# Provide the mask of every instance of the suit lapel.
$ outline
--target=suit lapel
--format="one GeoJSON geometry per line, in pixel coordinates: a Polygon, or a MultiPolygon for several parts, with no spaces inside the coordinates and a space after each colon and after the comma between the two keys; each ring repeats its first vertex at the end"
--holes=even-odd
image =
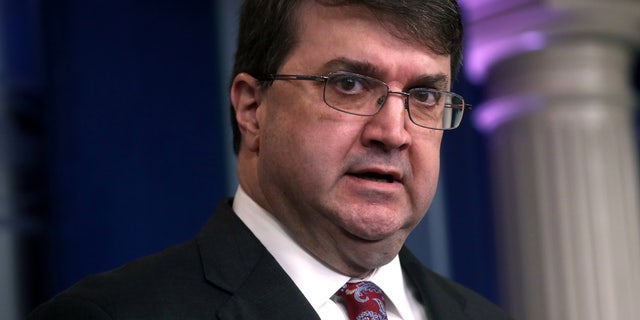
{"type": "Polygon", "coordinates": [[[249,230],[232,211],[230,202],[224,202],[197,237],[198,244],[202,258],[205,277],[213,285],[229,293],[231,298],[219,309],[218,315],[220,319],[320,319],[314,310],[297,287],[275,260],[249,230]]]}
{"type": "Polygon", "coordinates": [[[466,306],[466,299],[456,292],[450,289],[450,286],[446,285],[442,278],[424,267],[416,257],[405,247],[400,251],[400,257],[403,270],[413,284],[419,294],[420,301],[426,306],[428,315],[430,320],[439,320],[443,319],[450,320],[467,320],[472,318],[465,312],[466,306]]]}

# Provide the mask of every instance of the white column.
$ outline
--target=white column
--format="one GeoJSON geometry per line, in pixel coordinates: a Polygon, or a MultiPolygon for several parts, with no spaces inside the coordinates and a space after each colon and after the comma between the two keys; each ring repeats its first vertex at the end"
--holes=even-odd
{"type": "Polygon", "coordinates": [[[494,187],[497,228],[504,301],[514,317],[523,320],[532,319],[565,320],[636,319],[640,314],[640,197],[637,142],[635,135],[634,111],[638,104],[630,80],[632,67],[640,41],[640,1],[607,1],[600,4],[587,1],[504,1],[468,1],[464,3],[469,15],[469,53],[467,61],[471,77],[486,84],[488,101],[474,112],[476,125],[487,133],[490,149],[492,180],[494,187]]]}

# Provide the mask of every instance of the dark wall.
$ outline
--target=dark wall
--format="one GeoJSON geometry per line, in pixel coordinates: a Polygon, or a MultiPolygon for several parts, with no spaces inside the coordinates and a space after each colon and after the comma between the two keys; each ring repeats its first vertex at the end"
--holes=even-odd
{"type": "Polygon", "coordinates": [[[42,283],[32,283],[32,305],[67,287],[85,275],[113,268],[127,261],[185,240],[195,234],[225,195],[226,178],[223,131],[229,122],[221,117],[221,101],[215,30],[213,1],[99,1],[60,0],[40,2],[43,76],[40,94],[43,102],[39,116],[42,123],[41,152],[44,175],[32,178],[45,180],[46,208],[37,213],[38,233],[29,258],[42,264],[32,268],[30,277],[41,279],[42,283]]]}
{"type": "MultiPolygon", "coordinates": [[[[447,198],[447,212],[451,273],[452,278],[472,288],[496,303],[500,303],[500,294],[497,283],[495,243],[491,202],[489,167],[484,136],[473,126],[473,109],[465,113],[461,126],[455,130],[446,132],[442,144],[441,159],[444,178],[442,182],[447,198]]],[[[460,78],[454,85],[454,90],[465,97],[465,102],[477,107],[483,100],[483,87],[471,84],[466,77],[463,70],[459,76],[460,78]]]]}

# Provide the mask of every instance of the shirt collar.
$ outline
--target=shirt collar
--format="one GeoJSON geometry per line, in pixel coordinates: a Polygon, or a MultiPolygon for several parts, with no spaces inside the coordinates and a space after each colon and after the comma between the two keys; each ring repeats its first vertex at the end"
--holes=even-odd
{"type": "Polygon", "coordinates": [[[408,284],[405,282],[398,255],[389,263],[378,268],[365,279],[352,279],[331,269],[315,258],[297,243],[293,239],[279,221],[247,195],[242,188],[238,187],[233,204],[233,208],[237,215],[265,247],[293,281],[315,310],[319,310],[325,303],[331,303],[331,299],[337,291],[349,280],[365,280],[373,282],[380,287],[391,302],[387,307],[392,308],[405,319],[412,319],[413,315],[405,313],[410,312],[411,308],[408,298],[411,294],[408,284]]]}
{"type": "Polygon", "coordinates": [[[402,319],[413,319],[412,309],[409,300],[409,295],[412,294],[408,285],[405,281],[399,258],[397,255],[391,262],[376,269],[366,280],[373,282],[384,292],[386,296],[391,302],[391,304],[387,303],[387,309],[394,308],[395,313],[400,314],[402,319]]]}
{"type": "Polygon", "coordinates": [[[348,281],[349,277],[341,274],[329,268],[316,259],[292,239],[284,227],[270,214],[249,197],[243,189],[239,187],[234,198],[233,208],[238,216],[266,248],[297,286],[316,311],[325,303],[329,302],[331,298],[342,285],[348,281]]]}

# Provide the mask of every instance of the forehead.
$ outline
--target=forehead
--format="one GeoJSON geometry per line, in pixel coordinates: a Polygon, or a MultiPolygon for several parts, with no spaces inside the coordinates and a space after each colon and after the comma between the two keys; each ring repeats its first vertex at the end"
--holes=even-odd
{"type": "Polygon", "coordinates": [[[430,49],[406,37],[402,37],[402,33],[388,22],[381,21],[377,15],[367,8],[362,6],[327,6],[319,4],[315,1],[306,1],[299,9],[297,17],[297,42],[282,68],[292,67],[290,71],[301,72],[330,72],[336,60],[358,61],[373,66],[386,76],[399,72],[407,73],[409,70],[421,74],[444,74],[448,79],[450,75],[450,56],[437,54],[430,49]]]}

